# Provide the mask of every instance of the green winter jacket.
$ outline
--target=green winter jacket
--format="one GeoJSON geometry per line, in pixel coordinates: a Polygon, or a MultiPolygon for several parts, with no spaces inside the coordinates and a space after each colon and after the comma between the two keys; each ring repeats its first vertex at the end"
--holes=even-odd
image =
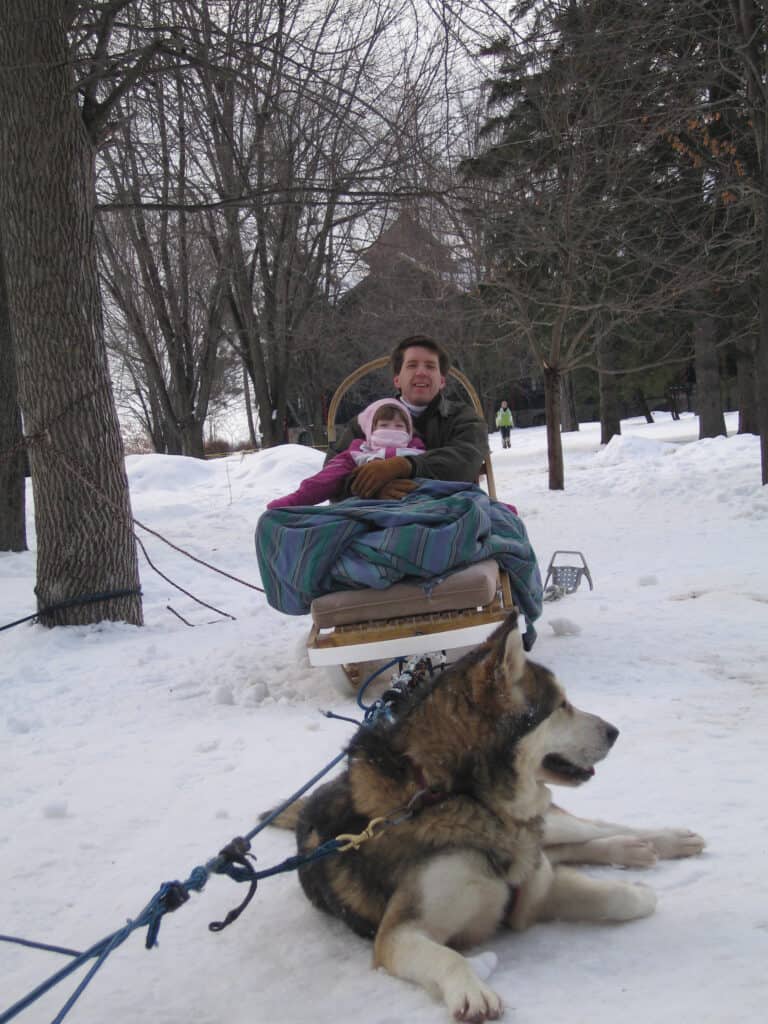
{"type": "Polygon", "coordinates": [[[496,418],[496,427],[510,427],[514,426],[512,413],[511,409],[507,408],[506,409],[500,408],[497,413],[496,418]]]}
{"type": "MultiPolygon", "coordinates": [[[[470,405],[448,400],[441,392],[421,414],[413,419],[414,428],[424,442],[427,451],[423,454],[407,457],[413,466],[412,476],[442,480],[476,482],[481,467],[489,451],[487,426],[470,405]]],[[[335,455],[349,447],[353,439],[364,437],[355,417],[345,425],[335,443],[329,447],[326,462],[335,455]]],[[[348,481],[345,481],[340,497],[349,497],[348,481]]]]}

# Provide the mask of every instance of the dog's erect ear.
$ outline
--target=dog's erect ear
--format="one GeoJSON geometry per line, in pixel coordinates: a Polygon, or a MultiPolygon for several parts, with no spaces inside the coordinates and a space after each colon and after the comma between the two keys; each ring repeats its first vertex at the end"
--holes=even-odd
{"type": "Polygon", "coordinates": [[[517,624],[517,614],[513,611],[509,617],[498,630],[498,638],[502,648],[500,659],[505,677],[512,682],[518,681],[524,673],[526,662],[526,658],[520,631],[517,624]]]}

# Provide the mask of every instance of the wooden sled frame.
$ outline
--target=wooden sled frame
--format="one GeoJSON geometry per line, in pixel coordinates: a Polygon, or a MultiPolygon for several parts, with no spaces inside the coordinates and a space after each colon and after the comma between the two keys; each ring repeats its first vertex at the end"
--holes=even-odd
{"type": "MultiPolygon", "coordinates": [[[[504,620],[514,606],[508,575],[499,569],[495,597],[486,605],[449,611],[429,612],[426,597],[424,613],[322,628],[313,623],[307,642],[309,662],[315,666],[343,665],[352,666],[360,662],[400,657],[473,645],[482,642],[498,623],[504,620]]],[[[335,391],[329,406],[327,421],[327,433],[329,444],[336,439],[336,415],[340,402],[350,387],[367,374],[386,367],[390,362],[389,356],[382,356],[367,362],[345,378],[335,391]]],[[[448,373],[461,384],[479,415],[484,418],[484,412],[476,391],[466,375],[454,367],[448,373]]],[[[496,499],[496,489],[490,455],[481,467],[480,478],[485,478],[486,490],[491,498],[496,499]]]]}

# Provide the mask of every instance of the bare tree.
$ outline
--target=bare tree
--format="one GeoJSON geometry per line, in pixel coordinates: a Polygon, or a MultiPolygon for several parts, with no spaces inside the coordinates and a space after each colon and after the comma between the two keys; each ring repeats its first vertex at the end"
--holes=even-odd
{"type": "Polygon", "coordinates": [[[727,435],[720,391],[720,375],[718,355],[716,344],[716,323],[711,316],[701,315],[694,326],[694,349],[697,385],[697,410],[699,417],[699,438],[721,436],[727,435]]]}
{"type": "Polygon", "coordinates": [[[616,384],[617,380],[615,372],[617,368],[617,339],[600,330],[598,335],[598,340],[596,356],[597,360],[599,388],[601,432],[601,444],[608,444],[613,436],[621,434],[619,400],[616,384]]]}
{"type": "Polygon", "coordinates": [[[759,425],[758,412],[759,404],[754,365],[754,345],[749,343],[743,343],[736,346],[737,377],[739,400],[739,412],[738,433],[748,433],[759,434],[759,425]]]}
{"type": "Polygon", "coordinates": [[[743,92],[749,113],[748,125],[754,142],[755,162],[749,198],[753,207],[759,242],[759,266],[757,287],[759,311],[759,325],[754,354],[755,382],[758,399],[757,416],[760,434],[762,484],[768,484],[768,34],[766,5],[760,0],[728,0],[731,19],[733,53],[738,59],[741,72],[743,92]]]}
{"type": "MultiPolygon", "coordinates": [[[[351,260],[349,227],[398,190],[390,171],[397,135],[397,121],[387,114],[388,99],[398,68],[388,68],[380,56],[398,19],[400,5],[387,2],[365,6],[329,0],[311,22],[305,16],[302,4],[292,0],[263,7],[242,2],[236,24],[239,38],[252,39],[257,56],[240,62],[235,80],[224,78],[219,61],[200,68],[198,108],[204,113],[215,146],[206,154],[223,197],[244,196],[238,207],[225,203],[226,234],[216,236],[218,259],[229,268],[229,312],[235,340],[253,381],[264,445],[280,440],[289,405],[297,400],[319,412],[320,396],[339,372],[332,342],[335,319],[332,307],[335,289],[351,260]]],[[[212,25],[201,25],[201,46],[213,47],[212,25]]]]}
{"type": "MultiPolygon", "coordinates": [[[[100,214],[99,231],[102,278],[113,305],[110,318],[110,348],[122,351],[130,363],[132,379],[150,413],[153,440],[163,442],[160,451],[203,457],[203,430],[212,394],[224,330],[225,270],[212,259],[208,243],[208,226],[201,214],[163,210],[152,213],[141,208],[142,179],[137,157],[147,143],[137,144],[137,130],[128,117],[122,122],[121,143],[102,156],[113,186],[136,200],[123,214],[100,214]]],[[[170,140],[167,120],[160,131],[158,166],[164,171],[164,188],[182,198],[186,190],[186,167],[185,140],[170,140]]],[[[161,78],[154,83],[158,90],[165,88],[161,78]]]]}
{"type": "Polygon", "coordinates": [[[25,511],[25,471],[26,461],[23,443],[21,419],[18,402],[15,362],[2,247],[0,242],[0,550],[21,551],[27,549],[25,511]]]}
{"type": "Polygon", "coordinates": [[[506,35],[487,51],[499,64],[490,94],[492,117],[487,121],[485,147],[465,165],[470,174],[497,183],[497,197],[477,211],[494,259],[490,283],[511,325],[525,332],[542,369],[545,382],[551,487],[563,487],[564,478],[560,437],[560,382],[563,375],[582,366],[599,366],[602,375],[610,372],[598,351],[603,339],[639,339],[631,358],[623,357],[624,370],[690,356],[697,317],[715,314],[714,302],[748,274],[737,248],[734,215],[712,176],[686,138],[700,127],[700,143],[716,150],[705,124],[724,75],[715,76],[697,15],[704,9],[674,5],[679,19],[660,17],[660,5],[582,0],[542,0],[513,6],[506,35]],[[667,351],[654,353],[644,340],[664,315],[667,351]]]}
{"type": "MultiPolygon", "coordinates": [[[[221,285],[220,334],[240,353],[250,375],[265,445],[281,439],[287,411],[303,406],[315,420],[321,414],[323,398],[350,365],[337,340],[336,302],[353,278],[357,255],[398,202],[423,195],[427,186],[403,160],[403,127],[424,96],[440,88],[441,47],[413,17],[409,2],[390,0],[364,5],[347,0],[325,0],[309,13],[300,0],[245,0],[203,5],[178,0],[166,4],[138,3],[132,10],[125,52],[138,51],[152,23],[165,51],[178,55],[173,88],[146,80],[123,99],[100,196],[113,237],[116,220],[132,225],[169,218],[179,252],[163,259],[158,233],[144,232],[137,269],[154,259],[159,273],[134,272],[142,291],[152,296],[162,284],[166,300],[155,311],[167,380],[174,359],[169,344],[183,335],[170,314],[170,286],[184,292],[181,237],[205,237],[211,251],[210,281],[221,285]]],[[[131,265],[106,275],[117,309],[123,310],[120,344],[136,330],[137,317],[115,290],[119,277],[129,284],[131,265]]],[[[149,331],[137,332],[131,366],[152,365],[139,351],[149,331]]],[[[146,374],[156,398],[145,397],[148,407],[163,396],[158,373],[146,374]]],[[[110,266],[126,258],[122,240],[106,253],[110,266]]],[[[127,232],[136,261],[135,229],[127,232]]]]}
{"type": "Polygon", "coordinates": [[[8,0],[0,24],[0,206],[10,317],[14,333],[20,402],[29,446],[38,540],[36,593],[42,621],[49,625],[115,619],[141,624],[142,616],[138,572],[122,446],[104,347],[94,248],[94,140],[78,107],[61,4],[54,14],[47,0],[8,0]]]}

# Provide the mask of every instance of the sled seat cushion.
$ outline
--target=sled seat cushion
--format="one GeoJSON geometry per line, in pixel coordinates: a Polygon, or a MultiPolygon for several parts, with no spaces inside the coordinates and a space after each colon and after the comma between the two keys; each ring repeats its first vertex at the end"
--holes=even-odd
{"type": "Polygon", "coordinates": [[[486,606],[494,600],[499,586],[498,564],[492,559],[486,559],[436,581],[399,582],[383,590],[370,589],[336,592],[313,599],[311,606],[311,613],[314,624],[322,629],[358,623],[486,606]]]}

